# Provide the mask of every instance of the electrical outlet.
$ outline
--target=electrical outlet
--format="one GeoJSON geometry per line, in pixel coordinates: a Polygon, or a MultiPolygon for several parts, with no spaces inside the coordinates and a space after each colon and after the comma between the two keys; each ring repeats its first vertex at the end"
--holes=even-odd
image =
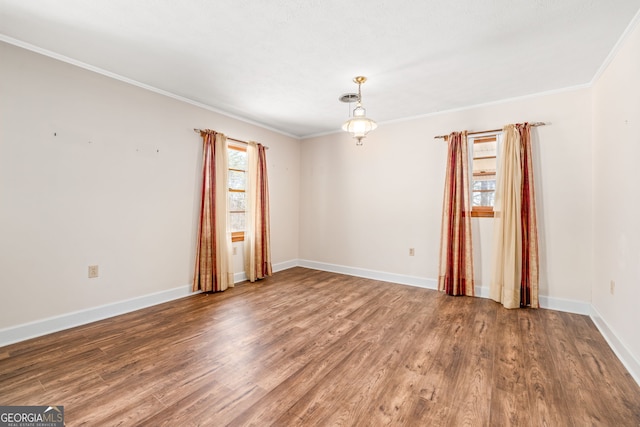
{"type": "Polygon", "coordinates": [[[88,278],[97,278],[99,270],[98,269],[98,265],[90,265],[88,268],[88,278]]]}
{"type": "Polygon", "coordinates": [[[612,280],[610,282],[610,292],[613,296],[615,293],[615,282],[616,281],[612,280]]]}
{"type": "Polygon", "coordinates": [[[414,256],[415,254],[415,249],[413,248],[409,248],[409,256],[414,256]]]}
{"type": "Polygon", "coordinates": [[[233,255],[237,255],[237,248],[235,245],[232,250],[233,251],[233,255]]]}

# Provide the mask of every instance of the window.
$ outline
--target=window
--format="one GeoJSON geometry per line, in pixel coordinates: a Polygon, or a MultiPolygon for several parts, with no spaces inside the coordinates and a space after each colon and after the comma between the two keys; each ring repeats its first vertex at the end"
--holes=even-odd
{"type": "Polygon", "coordinates": [[[228,163],[229,167],[228,176],[229,200],[228,206],[229,206],[231,229],[233,242],[244,241],[246,208],[246,184],[247,154],[245,146],[228,145],[228,163]]]}
{"type": "Polygon", "coordinates": [[[494,213],[493,208],[495,199],[496,181],[497,157],[497,147],[500,134],[495,134],[489,135],[486,134],[469,137],[469,146],[472,152],[472,192],[471,197],[472,211],[471,215],[474,217],[493,217],[494,213]]]}

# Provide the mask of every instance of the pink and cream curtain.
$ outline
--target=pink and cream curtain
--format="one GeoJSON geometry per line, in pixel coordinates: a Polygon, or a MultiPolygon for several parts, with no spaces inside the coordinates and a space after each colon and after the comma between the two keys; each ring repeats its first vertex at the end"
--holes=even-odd
{"type": "Polygon", "coordinates": [[[269,200],[266,159],[266,148],[260,144],[249,142],[247,149],[247,189],[246,226],[244,246],[245,272],[248,280],[252,282],[272,275],[272,269],[270,247],[270,233],[269,200]]]}
{"type": "Polygon", "coordinates": [[[531,142],[531,127],[529,123],[516,124],[520,139],[522,170],[522,191],[521,208],[522,242],[521,284],[520,307],[539,308],[538,292],[539,284],[539,265],[538,238],[533,166],[531,142]]]}
{"type": "Polygon", "coordinates": [[[471,206],[469,194],[470,190],[469,177],[469,161],[467,145],[467,131],[451,133],[448,137],[448,156],[443,206],[439,270],[438,289],[450,295],[474,296],[474,271],[472,253],[471,206]]]}
{"type": "Polygon", "coordinates": [[[232,252],[229,214],[227,206],[228,198],[228,163],[227,144],[225,135],[211,130],[200,131],[203,138],[203,162],[200,217],[197,241],[195,270],[192,290],[196,291],[200,290],[205,292],[222,291],[234,285],[232,263],[232,252]]]}
{"type": "Polygon", "coordinates": [[[531,154],[530,124],[506,125],[503,130],[503,139],[498,168],[494,209],[494,260],[490,290],[490,298],[501,303],[507,308],[529,307],[538,308],[538,244],[534,184],[531,154]]]}

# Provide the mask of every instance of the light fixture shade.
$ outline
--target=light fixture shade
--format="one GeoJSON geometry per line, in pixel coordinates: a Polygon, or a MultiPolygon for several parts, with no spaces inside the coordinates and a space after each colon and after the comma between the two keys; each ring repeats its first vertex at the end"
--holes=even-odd
{"type": "Polygon", "coordinates": [[[374,121],[364,116],[357,116],[348,120],[342,125],[342,129],[352,134],[353,137],[358,139],[363,138],[371,131],[377,128],[377,123],[374,121]]]}

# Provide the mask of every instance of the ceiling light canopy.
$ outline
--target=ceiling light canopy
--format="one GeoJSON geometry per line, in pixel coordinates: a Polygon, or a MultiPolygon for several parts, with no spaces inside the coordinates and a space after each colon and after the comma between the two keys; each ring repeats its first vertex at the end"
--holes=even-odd
{"type": "MultiPolygon", "coordinates": [[[[377,127],[377,123],[371,119],[366,117],[366,110],[362,105],[361,86],[367,79],[363,76],[358,76],[353,79],[354,82],[358,84],[358,92],[356,100],[356,106],[353,112],[353,117],[348,120],[342,125],[342,129],[352,134],[353,138],[357,139],[356,145],[360,146],[363,144],[361,139],[365,138],[368,133],[377,127]]],[[[354,97],[344,95],[339,99],[346,103],[354,97]]]]}

